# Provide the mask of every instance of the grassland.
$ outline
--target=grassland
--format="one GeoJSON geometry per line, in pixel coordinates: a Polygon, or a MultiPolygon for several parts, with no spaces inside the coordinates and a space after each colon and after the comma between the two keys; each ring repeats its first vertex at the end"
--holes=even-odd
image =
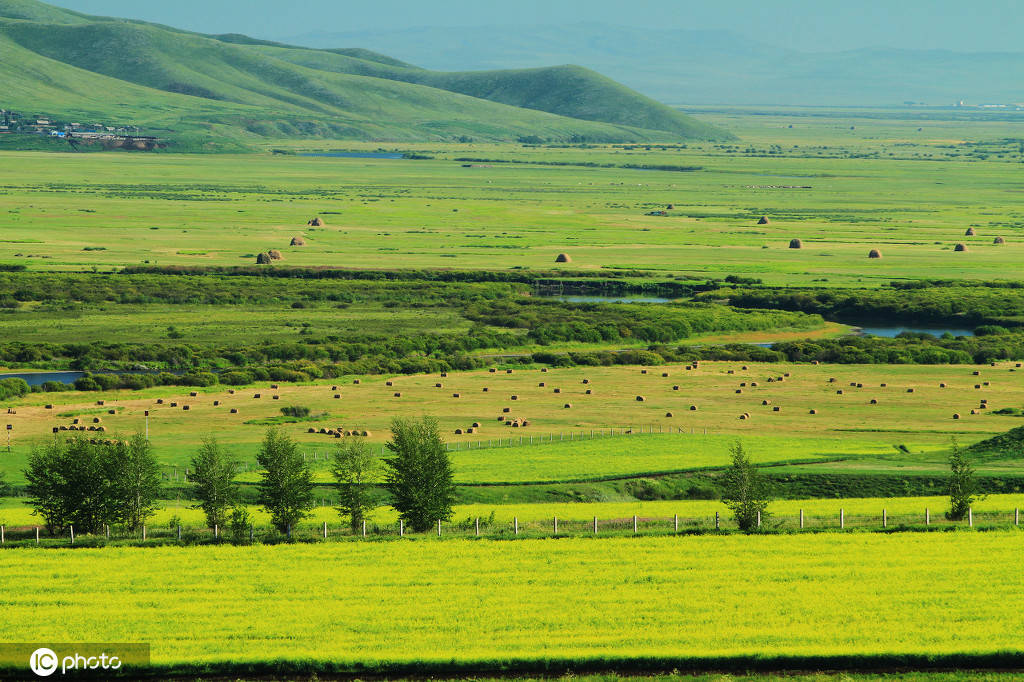
{"type": "Polygon", "coordinates": [[[1017,532],[886,535],[529,540],[518,542],[395,543],[257,548],[152,549],[140,563],[137,549],[0,552],[0,570],[5,575],[3,639],[149,641],[155,666],[212,666],[311,665],[322,670],[416,665],[485,670],[497,665],[560,668],[584,669],[594,664],[625,668],[645,662],[682,669],[714,663],[727,668],[777,667],[807,656],[817,670],[839,660],[934,662],[959,655],[1012,662],[1022,605],[1016,585],[1017,532]],[[1000,599],[965,599],[964,595],[999,593],[1000,599]],[[196,624],[184,632],[181,622],[196,624]]]}

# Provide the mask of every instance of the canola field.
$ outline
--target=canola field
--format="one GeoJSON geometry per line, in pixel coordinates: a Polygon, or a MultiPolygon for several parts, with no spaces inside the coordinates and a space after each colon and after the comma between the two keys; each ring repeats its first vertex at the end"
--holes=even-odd
{"type": "Polygon", "coordinates": [[[482,666],[563,660],[592,661],[688,660],[866,656],[1020,656],[1019,630],[1024,624],[1024,594],[1019,589],[1019,561],[1024,536],[1014,531],[884,535],[877,534],[530,540],[521,541],[365,543],[317,546],[46,550],[23,549],[0,553],[0,572],[5,576],[0,640],[150,641],[154,666],[294,663],[303,662],[326,669],[385,668],[415,661],[426,666],[482,666]]]}

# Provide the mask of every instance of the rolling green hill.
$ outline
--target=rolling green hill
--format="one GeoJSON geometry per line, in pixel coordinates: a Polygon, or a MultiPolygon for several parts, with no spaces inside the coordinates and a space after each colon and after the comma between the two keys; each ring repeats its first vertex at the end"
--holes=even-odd
{"type": "Polygon", "coordinates": [[[31,113],[141,125],[161,136],[183,140],[213,138],[242,142],[253,137],[313,137],[403,140],[467,138],[500,140],[530,135],[553,140],[626,141],[723,138],[727,135],[584,68],[568,66],[525,70],[452,73],[430,72],[364,49],[313,50],[280,45],[236,35],[207,36],[148,23],[81,15],[29,0],[0,0],[0,107],[31,113]]]}

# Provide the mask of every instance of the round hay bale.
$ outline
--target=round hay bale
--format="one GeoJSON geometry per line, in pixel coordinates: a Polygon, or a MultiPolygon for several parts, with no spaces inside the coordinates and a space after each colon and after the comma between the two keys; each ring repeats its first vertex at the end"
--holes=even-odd
{"type": "Polygon", "coordinates": [[[190,392],[190,397],[198,397],[198,392],[193,392],[190,392]]]}
{"type": "Polygon", "coordinates": [[[338,390],[338,386],[337,385],[333,385],[331,388],[332,391],[336,391],[338,390]]]}
{"type": "Polygon", "coordinates": [[[690,405],[689,410],[692,411],[697,411],[698,409],[699,408],[695,405],[690,405]]]}
{"type": "Polygon", "coordinates": [[[386,386],[391,387],[393,386],[393,381],[386,381],[386,386]]]}
{"type": "Polygon", "coordinates": [[[870,402],[871,405],[875,405],[878,403],[877,399],[871,399],[870,402]]]}
{"type": "Polygon", "coordinates": [[[487,387],[483,387],[482,390],[482,392],[489,392],[489,388],[487,387]]]}
{"type": "Polygon", "coordinates": [[[972,415],[976,415],[979,414],[978,410],[974,409],[972,409],[971,412],[972,415]]]}
{"type": "MultiPolygon", "coordinates": [[[[259,393],[257,393],[253,395],[253,399],[261,399],[261,394],[259,393]]],[[[174,406],[173,402],[172,405],[173,406],[174,406]]]]}
{"type": "Polygon", "coordinates": [[[505,407],[502,409],[503,413],[510,413],[511,409],[510,407],[505,407]]]}
{"type": "Polygon", "coordinates": [[[981,387],[981,385],[979,384],[975,384],[974,387],[976,389],[980,389],[981,387]]]}
{"type": "Polygon", "coordinates": [[[975,370],[975,371],[972,372],[973,377],[974,376],[980,376],[980,371],[975,370]]]}
{"type": "Polygon", "coordinates": [[[737,394],[741,394],[743,393],[742,389],[736,389],[735,392],[737,394]]]}
{"type": "Polygon", "coordinates": [[[674,210],[674,206],[673,204],[669,204],[666,206],[666,210],[674,210]]]}
{"type": "Polygon", "coordinates": [[[760,225],[765,225],[770,224],[770,219],[766,216],[762,216],[758,219],[757,224],[760,225]]]}
{"type": "Polygon", "coordinates": [[[271,383],[270,388],[274,390],[278,390],[279,389],[279,385],[277,384],[272,384],[271,383]]]}
{"type": "Polygon", "coordinates": [[[643,402],[646,400],[644,396],[640,395],[637,395],[636,397],[636,401],[639,402],[643,402]]]}
{"type": "Polygon", "coordinates": [[[592,394],[592,390],[591,389],[587,389],[585,392],[586,395],[590,395],[592,394]]]}
{"type": "Polygon", "coordinates": [[[680,390],[680,386],[678,385],[674,385],[672,388],[672,390],[676,391],[680,390]]]}
{"type": "Polygon", "coordinates": [[[311,427],[307,429],[307,433],[316,433],[316,429],[312,427],[311,427]]]}
{"type": "Polygon", "coordinates": [[[815,409],[810,409],[808,414],[815,415],[817,414],[817,410],[815,409]]]}
{"type": "Polygon", "coordinates": [[[998,236],[993,239],[993,244],[998,245],[1005,244],[1005,240],[1002,236],[998,236]]]}
{"type": "Polygon", "coordinates": [[[116,410],[112,409],[111,409],[106,412],[110,415],[114,415],[116,414],[116,410]]]}
{"type": "Polygon", "coordinates": [[[496,368],[491,368],[487,371],[489,371],[489,373],[496,373],[496,368]]]}
{"type": "Polygon", "coordinates": [[[835,377],[831,377],[828,379],[828,383],[834,383],[837,381],[835,377]]]}
{"type": "Polygon", "coordinates": [[[553,391],[553,393],[557,393],[556,394],[561,392],[560,389],[561,388],[554,388],[553,391]]]}
{"type": "Polygon", "coordinates": [[[538,386],[541,387],[545,387],[546,385],[546,383],[544,382],[539,382],[538,386]]]}
{"type": "Polygon", "coordinates": [[[748,419],[748,415],[744,413],[745,414],[741,414],[739,417],[740,420],[746,420],[748,419]]]}
{"type": "Polygon", "coordinates": [[[869,251],[868,258],[871,259],[882,259],[882,254],[879,249],[875,248],[869,251]]]}
{"type": "Polygon", "coordinates": [[[190,406],[189,405],[185,405],[182,407],[183,411],[188,411],[190,410],[190,406]]]}
{"type": "Polygon", "coordinates": [[[572,407],[571,403],[565,403],[564,405],[564,409],[569,409],[572,407]]]}
{"type": "Polygon", "coordinates": [[[475,431],[475,429],[471,427],[466,429],[466,433],[469,434],[473,434],[475,431]]]}
{"type": "Polygon", "coordinates": [[[54,408],[53,404],[46,404],[45,407],[45,409],[49,409],[50,410],[54,409],[54,408]]]}
{"type": "Polygon", "coordinates": [[[324,220],[321,217],[317,216],[307,222],[307,226],[319,227],[323,227],[325,224],[324,220]]]}
{"type": "Polygon", "coordinates": [[[462,394],[458,393],[453,393],[452,396],[454,398],[460,398],[462,394]]]}
{"type": "Polygon", "coordinates": [[[256,263],[260,265],[272,264],[272,258],[266,253],[261,253],[257,255],[256,263]]]}
{"type": "Polygon", "coordinates": [[[958,413],[954,413],[952,418],[955,420],[957,420],[961,419],[961,415],[958,413]]]}
{"type": "Polygon", "coordinates": [[[667,412],[665,415],[665,417],[670,418],[674,416],[672,412],[667,412]]]}
{"type": "Polygon", "coordinates": [[[751,387],[757,387],[758,385],[758,383],[756,382],[751,382],[751,387]]]}
{"type": "Polygon", "coordinates": [[[229,389],[228,392],[230,395],[234,395],[235,394],[235,390],[233,389],[229,389]]]}
{"type": "Polygon", "coordinates": [[[213,404],[215,407],[220,405],[221,404],[219,400],[215,400],[213,403],[213,404]]]}
{"type": "Polygon", "coordinates": [[[571,257],[565,253],[560,253],[556,256],[555,263],[571,263],[572,261],[571,257]]]}
{"type": "Polygon", "coordinates": [[[447,372],[443,372],[440,374],[441,378],[447,378],[448,375],[447,372]]]}
{"type": "Polygon", "coordinates": [[[463,434],[463,430],[460,428],[458,428],[454,430],[454,434],[457,435],[461,435],[463,434]]]}
{"type": "Polygon", "coordinates": [[[395,392],[392,396],[398,398],[402,397],[402,393],[400,392],[395,392]]]}
{"type": "Polygon", "coordinates": [[[521,423],[522,426],[525,427],[529,425],[529,420],[523,419],[521,423]]]}
{"type": "Polygon", "coordinates": [[[103,406],[105,403],[105,401],[103,400],[97,400],[96,404],[100,406],[103,406]]]}
{"type": "Polygon", "coordinates": [[[237,408],[232,408],[230,411],[231,414],[238,414],[238,412],[239,412],[237,408]]]}
{"type": "Polygon", "coordinates": [[[747,386],[747,382],[741,382],[740,385],[740,387],[745,387],[747,386]]]}
{"type": "Polygon", "coordinates": [[[845,392],[841,389],[840,389],[836,391],[837,396],[838,395],[843,395],[844,393],[845,392]]]}
{"type": "Polygon", "coordinates": [[[443,384],[441,383],[435,383],[435,388],[443,388],[443,384]]]}
{"type": "Polygon", "coordinates": [[[368,430],[364,430],[360,432],[361,437],[370,437],[372,436],[372,432],[366,431],[368,430]]]}
{"type": "Polygon", "coordinates": [[[975,230],[973,227],[969,227],[965,232],[965,236],[975,236],[976,234],[975,230]]]}
{"type": "Polygon", "coordinates": [[[354,380],[353,381],[353,385],[358,385],[362,382],[361,381],[360,379],[356,379],[354,380]]]}
{"type": "Polygon", "coordinates": [[[96,417],[92,419],[93,423],[100,423],[101,421],[102,420],[98,417],[96,417]]]}
{"type": "Polygon", "coordinates": [[[791,249],[802,249],[802,241],[797,238],[790,240],[789,247],[791,249]]]}
{"type": "Polygon", "coordinates": [[[307,244],[302,236],[296,236],[291,239],[290,246],[297,247],[305,246],[307,244]]]}
{"type": "Polygon", "coordinates": [[[336,399],[341,399],[341,394],[334,394],[333,398],[336,399]]]}
{"type": "Polygon", "coordinates": [[[735,374],[735,371],[733,370],[727,370],[727,374],[731,375],[735,374]]]}
{"type": "Polygon", "coordinates": [[[880,387],[884,387],[883,388],[887,387],[887,383],[880,383],[880,387]]]}
{"type": "Polygon", "coordinates": [[[497,419],[500,422],[504,422],[506,418],[503,416],[498,416],[497,419]]]}
{"type": "Polygon", "coordinates": [[[548,372],[548,368],[544,367],[546,368],[541,368],[541,372],[543,373],[547,373],[548,372]]]}
{"type": "Polygon", "coordinates": [[[664,378],[665,378],[669,377],[669,373],[665,372],[663,372],[661,376],[664,378]]]}
{"type": "Polygon", "coordinates": [[[781,410],[782,409],[778,406],[775,406],[771,409],[773,409],[773,412],[780,412],[781,410]]]}
{"type": "Polygon", "coordinates": [[[748,366],[744,365],[742,367],[741,365],[741,370],[746,371],[749,369],[748,366]]]}
{"type": "Polygon", "coordinates": [[[518,420],[513,422],[512,421],[511,426],[513,428],[520,428],[521,425],[519,421],[518,420]]]}
{"type": "Polygon", "coordinates": [[[506,374],[510,375],[513,374],[513,370],[511,369],[507,369],[506,372],[506,374]]]}
{"type": "Polygon", "coordinates": [[[176,402],[171,402],[170,405],[170,407],[178,407],[178,403],[176,402]]]}
{"type": "Polygon", "coordinates": [[[767,406],[771,404],[771,401],[766,399],[761,401],[763,402],[761,403],[763,406],[767,406]]]}
{"type": "Polygon", "coordinates": [[[965,244],[961,243],[957,243],[954,248],[954,252],[964,252],[968,251],[967,247],[965,244]]]}
{"type": "Polygon", "coordinates": [[[642,375],[646,375],[648,372],[648,370],[644,369],[642,369],[641,372],[642,375]]]}
{"type": "Polygon", "coordinates": [[[519,396],[517,395],[511,395],[510,398],[511,400],[515,401],[519,399],[519,396]]]}
{"type": "Polygon", "coordinates": [[[480,428],[481,426],[482,425],[478,422],[475,422],[472,424],[473,428],[480,428]]]}
{"type": "Polygon", "coordinates": [[[915,389],[913,388],[909,388],[905,391],[908,393],[914,393],[915,391],[915,389]]]}

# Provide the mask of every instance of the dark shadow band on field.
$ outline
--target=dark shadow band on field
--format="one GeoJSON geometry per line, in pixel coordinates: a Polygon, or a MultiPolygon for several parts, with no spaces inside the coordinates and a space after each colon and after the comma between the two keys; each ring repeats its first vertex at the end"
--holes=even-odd
{"type": "MultiPolygon", "coordinates": [[[[798,674],[839,672],[862,673],[957,672],[975,671],[996,672],[1024,672],[1024,651],[1005,651],[991,653],[834,655],[802,656],[614,657],[529,659],[511,659],[488,661],[437,661],[365,664],[335,663],[328,661],[284,660],[250,663],[215,662],[199,664],[152,665],[145,669],[123,670],[109,678],[162,680],[212,678],[260,680],[277,680],[300,676],[304,679],[314,676],[321,680],[408,679],[463,679],[533,677],[560,677],[568,675],[593,674],[663,675],[674,674],[743,674],[766,673],[798,674]]],[[[0,669],[0,673],[11,673],[15,676],[3,679],[37,679],[23,676],[25,671],[0,669]]]]}

